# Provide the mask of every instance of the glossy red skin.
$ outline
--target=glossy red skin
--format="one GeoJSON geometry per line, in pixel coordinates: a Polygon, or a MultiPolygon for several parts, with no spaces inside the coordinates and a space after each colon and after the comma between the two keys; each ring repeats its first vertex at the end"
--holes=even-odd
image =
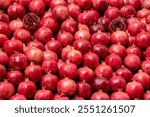
{"type": "Polygon", "coordinates": [[[73,50],[68,51],[66,54],[66,60],[68,60],[68,61],[77,65],[81,64],[83,56],[82,58],[82,56],[81,52],[77,50],[71,49],[73,50]]]}
{"type": "Polygon", "coordinates": [[[124,90],[126,86],[126,82],[124,78],[121,76],[114,75],[111,79],[110,77],[109,83],[110,81],[110,87],[113,92],[115,92],[121,90],[123,91],[124,90]]]}
{"type": "Polygon", "coordinates": [[[53,60],[44,60],[41,65],[42,69],[44,72],[45,73],[46,73],[50,72],[55,74],[59,71],[58,70],[57,62],[53,60]]]}
{"type": "Polygon", "coordinates": [[[24,54],[18,53],[14,54],[13,53],[10,57],[9,55],[8,62],[8,67],[14,69],[18,70],[22,70],[26,68],[27,66],[27,58],[24,54]]]}
{"type": "Polygon", "coordinates": [[[119,55],[111,54],[112,55],[108,55],[105,59],[106,64],[112,67],[112,69],[116,70],[121,67],[122,63],[122,60],[120,56],[119,55]]]}
{"type": "Polygon", "coordinates": [[[146,18],[146,23],[149,24],[150,24],[150,16],[149,14],[146,18]]]}
{"type": "Polygon", "coordinates": [[[94,45],[100,43],[98,44],[102,44],[108,46],[110,42],[110,38],[109,35],[103,32],[96,32],[98,33],[94,33],[91,37],[91,43],[94,45]]]}
{"type": "Polygon", "coordinates": [[[82,97],[80,97],[76,95],[76,96],[71,99],[72,100],[86,100],[82,97]]]}
{"type": "Polygon", "coordinates": [[[133,73],[127,68],[126,67],[122,67],[120,68],[116,71],[116,75],[122,76],[125,80],[127,82],[131,81],[132,77],[133,77],[133,73]]]}
{"type": "Polygon", "coordinates": [[[142,4],[143,7],[147,9],[150,9],[150,1],[146,0],[144,0],[142,4]]]}
{"type": "Polygon", "coordinates": [[[41,63],[43,60],[43,54],[41,50],[35,47],[31,47],[32,48],[28,48],[30,49],[26,51],[28,52],[25,53],[26,57],[27,55],[28,61],[36,63],[41,63]]]}
{"type": "Polygon", "coordinates": [[[11,31],[8,25],[8,24],[5,23],[0,21],[0,34],[3,34],[7,36],[8,37],[10,37],[11,31]]]}
{"type": "Polygon", "coordinates": [[[65,32],[69,32],[73,34],[78,30],[78,23],[74,20],[70,18],[71,19],[66,19],[61,25],[61,29],[67,31],[65,32]]]}
{"type": "Polygon", "coordinates": [[[74,37],[73,36],[70,32],[64,32],[66,31],[59,33],[58,32],[57,39],[57,40],[61,42],[62,46],[65,47],[68,45],[72,45],[73,41],[74,41],[74,37]]]}
{"type": "Polygon", "coordinates": [[[17,90],[19,91],[17,92],[23,95],[28,99],[31,99],[33,96],[34,98],[34,96],[36,93],[37,89],[36,88],[36,84],[34,82],[26,80],[26,81],[21,82],[19,85],[17,90]]]}
{"type": "Polygon", "coordinates": [[[75,2],[78,6],[79,5],[80,8],[84,9],[88,9],[92,7],[92,0],[75,0],[75,2]]]}
{"type": "Polygon", "coordinates": [[[146,100],[150,100],[150,91],[149,90],[144,94],[143,99],[146,100]]]}
{"type": "Polygon", "coordinates": [[[85,30],[80,30],[76,32],[74,36],[74,39],[77,40],[79,39],[90,40],[91,35],[89,31],[85,30]]]}
{"type": "Polygon", "coordinates": [[[57,93],[55,94],[54,95],[54,100],[69,100],[69,98],[67,96],[61,95],[57,93]]]}
{"type": "Polygon", "coordinates": [[[124,65],[131,70],[134,70],[132,71],[137,70],[139,69],[141,65],[141,61],[139,57],[137,55],[133,54],[128,54],[124,59],[124,65]]]}
{"type": "Polygon", "coordinates": [[[49,41],[45,44],[45,49],[48,50],[52,51],[58,54],[60,54],[62,50],[62,45],[60,41],[59,40],[55,40],[53,39],[49,41]]]}
{"type": "Polygon", "coordinates": [[[8,99],[13,95],[15,91],[14,86],[10,83],[6,81],[2,81],[4,82],[0,82],[0,98],[4,99],[8,99]]]}
{"type": "Polygon", "coordinates": [[[59,71],[59,75],[63,78],[67,77],[74,80],[75,79],[77,78],[78,74],[78,69],[76,65],[72,63],[66,62],[65,64],[61,66],[59,71]]]}
{"type": "Polygon", "coordinates": [[[131,17],[127,19],[127,23],[130,24],[130,23],[140,21],[140,19],[136,17],[131,17]]]}
{"type": "Polygon", "coordinates": [[[52,14],[54,18],[58,21],[63,21],[67,18],[69,14],[67,6],[61,5],[57,5],[59,6],[55,6],[52,11],[52,14]]]}
{"type": "Polygon", "coordinates": [[[13,35],[14,39],[19,40],[23,43],[28,44],[31,40],[31,35],[29,31],[23,29],[19,29],[15,31],[13,35]]]}
{"type": "Polygon", "coordinates": [[[37,39],[37,40],[42,42],[45,43],[49,41],[49,39],[50,41],[53,35],[52,31],[48,28],[46,27],[40,27],[39,30],[38,28],[34,34],[35,39],[37,39]]]}
{"type": "Polygon", "coordinates": [[[15,3],[17,4],[13,4],[9,6],[7,10],[7,14],[8,14],[10,18],[15,19],[19,18],[22,19],[23,18],[25,14],[25,10],[23,6],[19,4],[15,3]]]}
{"type": "Polygon", "coordinates": [[[146,60],[142,62],[141,66],[142,70],[150,75],[150,60],[146,60]]]}
{"type": "Polygon", "coordinates": [[[81,12],[81,8],[76,4],[72,3],[67,6],[68,8],[69,14],[72,18],[77,19],[78,16],[81,12]]]}
{"type": "Polygon", "coordinates": [[[32,0],[18,0],[18,3],[24,7],[25,8],[27,8],[29,4],[31,1],[32,0]]]}
{"type": "Polygon", "coordinates": [[[130,99],[139,99],[143,97],[144,91],[143,85],[135,81],[127,83],[125,90],[125,91],[130,97],[130,99]]]}
{"type": "Polygon", "coordinates": [[[97,11],[101,12],[105,11],[108,7],[108,2],[105,0],[92,0],[93,2],[93,6],[97,11]]]}
{"type": "Polygon", "coordinates": [[[135,54],[139,56],[141,59],[142,55],[142,52],[140,48],[135,46],[131,46],[127,48],[127,54],[135,54]]]}
{"type": "Polygon", "coordinates": [[[136,11],[135,8],[130,5],[125,5],[127,6],[123,6],[120,10],[121,15],[126,18],[130,18],[131,16],[135,16],[136,15],[136,11]]]}
{"type": "Polygon", "coordinates": [[[65,61],[66,61],[66,58],[67,52],[73,49],[72,46],[67,46],[63,48],[61,54],[62,60],[65,61]]]}
{"type": "Polygon", "coordinates": [[[53,18],[51,9],[50,8],[47,12],[46,10],[41,19],[49,18],[53,18]]]}
{"type": "Polygon", "coordinates": [[[123,45],[127,45],[128,43],[128,34],[126,32],[122,31],[116,31],[112,33],[111,36],[111,41],[114,45],[115,44],[119,43],[123,45]]]}
{"type": "Polygon", "coordinates": [[[98,57],[95,53],[91,52],[87,52],[89,53],[85,53],[83,56],[83,62],[84,66],[86,66],[92,69],[94,69],[98,66],[99,62],[99,58],[98,57]]]}
{"type": "Polygon", "coordinates": [[[31,48],[29,47],[35,47],[41,49],[43,52],[45,49],[44,44],[42,42],[35,40],[31,41],[27,44],[27,47],[31,48]]]}
{"type": "Polygon", "coordinates": [[[118,17],[119,15],[120,17],[120,12],[118,8],[114,7],[109,7],[105,12],[105,16],[109,18],[111,20],[112,20],[118,17]]]}
{"type": "Polygon", "coordinates": [[[98,32],[98,31],[105,32],[105,28],[100,24],[93,24],[90,28],[91,35],[92,34],[98,32]]]}
{"type": "Polygon", "coordinates": [[[142,84],[144,89],[149,89],[150,87],[150,76],[146,73],[141,71],[139,72],[135,74],[134,73],[133,80],[134,80],[142,84]]]}
{"type": "Polygon", "coordinates": [[[94,78],[94,71],[91,69],[87,67],[82,67],[80,68],[79,69],[79,75],[78,76],[80,81],[82,81],[91,82],[94,78]]]}
{"type": "Polygon", "coordinates": [[[8,15],[0,11],[0,21],[4,22],[8,24],[10,23],[10,19],[8,15]]]}
{"type": "Polygon", "coordinates": [[[146,18],[150,13],[150,11],[148,9],[142,8],[144,9],[140,9],[139,12],[138,10],[136,16],[141,19],[144,18],[146,18]]]}
{"type": "Polygon", "coordinates": [[[102,27],[103,25],[105,29],[108,30],[109,25],[110,23],[110,19],[106,17],[101,17],[98,19],[98,23],[102,25],[102,27]]]}
{"type": "Polygon", "coordinates": [[[58,82],[59,82],[59,80],[57,76],[50,73],[47,74],[42,76],[42,78],[40,82],[40,86],[44,88],[52,91],[56,91],[58,82]]]}
{"type": "Polygon", "coordinates": [[[40,25],[43,26],[44,26],[48,28],[53,32],[56,32],[58,29],[58,25],[57,21],[53,18],[49,17],[45,18],[44,18],[40,21],[40,25]]]}
{"type": "Polygon", "coordinates": [[[43,0],[33,0],[29,3],[29,7],[28,5],[30,12],[31,12],[35,13],[39,15],[42,15],[45,11],[45,5],[43,0]]]}
{"type": "Polygon", "coordinates": [[[105,59],[107,55],[108,56],[109,55],[109,51],[107,47],[105,45],[101,44],[95,44],[93,47],[92,51],[96,54],[97,54],[100,59],[101,61],[101,59],[105,59]]]}
{"type": "Polygon", "coordinates": [[[87,40],[82,39],[78,39],[74,41],[73,46],[75,49],[80,51],[83,55],[91,50],[92,47],[90,42],[87,40]]]}
{"type": "Polygon", "coordinates": [[[110,79],[112,76],[113,71],[111,67],[108,65],[104,63],[100,64],[100,65],[96,67],[95,72],[95,74],[97,77],[102,76],[108,79],[110,79]]]}
{"type": "Polygon", "coordinates": [[[94,78],[91,83],[92,84],[90,84],[93,91],[100,91],[100,90],[104,92],[108,92],[110,89],[110,84],[108,80],[109,79],[104,78],[106,77],[99,76],[99,77],[94,78]]]}
{"type": "Polygon", "coordinates": [[[76,81],[66,78],[64,79],[63,79],[58,82],[57,89],[59,94],[62,94],[66,96],[71,96],[75,94],[77,89],[77,86],[75,82],[76,81]]]}
{"type": "Polygon", "coordinates": [[[129,36],[128,40],[129,39],[128,47],[129,46],[137,45],[136,44],[136,36],[129,36]]]}
{"type": "Polygon", "coordinates": [[[17,52],[18,52],[22,53],[23,51],[23,43],[19,40],[9,40],[5,41],[5,43],[3,45],[3,51],[9,55],[11,55],[17,52]]]}
{"type": "Polygon", "coordinates": [[[93,18],[94,16],[94,21],[97,22],[97,20],[98,20],[100,16],[98,12],[99,11],[97,11],[93,9],[89,9],[91,10],[87,10],[87,14],[88,13],[92,15],[93,18]]]}
{"type": "Polygon", "coordinates": [[[113,100],[130,100],[130,98],[128,94],[124,92],[120,91],[116,92],[115,92],[111,94],[110,99],[113,100]]]}
{"type": "Polygon", "coordinates": [[[82,97],[86,99],[87,98],[89,98],[92,92],[91,86],[87,83],[83,81],[82,82],[78,82],[77,85],[77,95],[80,97],[82,97]]]}
{"type": "Polygon", "coordinates": [[[40,90],[38,90],[35,95],[34,98],[34,100],[52,100],[53,99],[53,95],[51,91],[50,90],[42,89],[40,90]]]}
{"type": "Polygon", "coordinates": [[[0,64],[0,81],[4,81],[3,80],[5,77],[7,72],[5,66],[4,66],[0,64]]]}
{"type": "Polygon", "coordinates": [[[7,74],[6,78],[7,78],[9,82],[13,84],[14,86],[18,86],[20,82],[22,82],[24,78],[22,73],[21,72],[16,70],[11,70],[13,71],[8,71],[7,74]]]}
{"type": "Polygon", "coordinates": [[[10,97],[9,100],[27,100],[27,98],[25,96],[18,93],[16,93],[16,94],[10,97]]]}
{"type": "Polygon", "coordinates": [[[9,28],[10,28],[12,32],[14,32],[18,29],[24,28],[23,27],[23,21],[19,19],[15,20],[12,20],[9,24],[9,28]]]}
{"type": "Polygon", "coordinates": [[[66,1],[62,0],[50,0],[50,2],[49,7],[53,9],[55,6],[62,5],[66,6],[66,1]]]}
{"type": "Polygon", "coordinates": [[[6,65],[8,61],[8,56],[5,52],[1,51],[0,52],[0,64],[2,65],[6,65]]]}
{"type": "Polygon", "coordinates": [[[139,9],[141,6],[142,5],[140,0],[133,0],[135,1],[131,0],[127,0],[127,3],[132,6],[136,9],[139,9]]]}
{"type": "Polygon", "coordinates": [[[117,55],[121,57],[122,58],[124,58],[126,56],[127,52],[126,48],[120,44],[114,44],[109,47],[109,52],[117,55]]]}
{"type": "Polygon", "coordinates": [[[27,66],[24,72],[25,77],[26,77],[31,81],[36,82],[40,81],[40,80],[42,77],[42,72],[43,74],[41,66],[32,64],[28,66],[27,66]]]}
{"type": "Polygon", "coordinates": [[[110,6],[112,7],[116,7],[121,8],[124,4],[124,0],[108,0],[110,6]]]}
{"type": "Polygon", "coordinates": [[[110,100],[109,95],[106,93],[102,92],[98,91],[100,92],[96,92],[91,95],[90,99],[93,100],[110,100]]]}
{"type": "Polygon", "coordinates": [[[7,36],[3,34],[0,34],[0,46],[2,49],[4,42],[5,44],[5,41],[9,40],[7,36]]]}
{"type": "Polygon", "coordinates": [[[78,26],[78,30],[81,31],[83,30],[84,32],[84,30],[90,32],[90,30],[88,26],[84,24],[79,23],[78,26]]]}
{"type": "Polygon", "coordinates": [[[12,3],[13,5],[14,0],[1,0],[0,3],[0,7],[1,9],[5,9],[6,10],[12,3]]]}
{"type": "Polygon", "coordinates": [[[46,50],[48,51],[43,51],[43,60],[53,60],[57,62],[58,62],[58,58],[57,54],[52,51],[46,50]]]}

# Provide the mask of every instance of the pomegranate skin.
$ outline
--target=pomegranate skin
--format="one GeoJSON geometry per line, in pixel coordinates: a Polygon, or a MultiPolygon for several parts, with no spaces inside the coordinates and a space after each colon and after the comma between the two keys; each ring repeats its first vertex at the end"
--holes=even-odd
{"type": "Polygon", "coordinates": [[[143,97],[144,100],[150,100],[150,91],[149,90],[147,91],[146,92],[143,97]]]}
{"type": "Polygon", "coordinates": [[[25,96],[18,93],[16,93],[16,94],[10,97],[9,100],[27,100],[27,98],[25,96]]]}
{"type": "Polygon", "coordinates": [[[110,99],[113,100],[130,100],[130,98],[128,94],[124,92],[120,91],[116,92],[115,92],[111,94],[110,99]]]}
{"type": "Polygon", "coordinates": [[[91,97],[89,98],[92,100],[110,100],[109,95],[106,93],[100,91],[98,92],[93,93],[91,97]]]}
{"type": "Polygon", "coordinates": [[[150,60],[146,60],[142,62],[141,66],[142,70],[150,75],[150,60]]]}

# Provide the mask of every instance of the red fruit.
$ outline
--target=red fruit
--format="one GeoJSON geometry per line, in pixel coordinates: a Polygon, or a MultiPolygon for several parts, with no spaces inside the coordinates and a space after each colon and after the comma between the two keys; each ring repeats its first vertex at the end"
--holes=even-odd
{"type": "Polygon", "coordinates": [[[45,50],[44,44],[42,42],[35,40],[31,41],[27,44],[27,46],[28,48],[35,47],[43,51],[45,50]]]}
{"type": "Polygon", "coordinates": [[[49,18],[53,18],[51,9],[50,8],[47,12],[46,10],[44,14],[43,13],[42,19],[49,18]]]}
{"type": "Polygon", "coordinates": [[[16,54],[11,54],[13,55],[9,56],[8,61],[8,67],[14,69],[18,70],[22,70],[26,68],[27,66],[27,58],[24,54],[18,53],[14,53],[16,54]]]}
{"type": "Polygon", "coordinates": [[[1,11],[0,12],[0,21],[1,21],[8,24],[10,23],[10,20],[8,15],[1,11]]]}
{"type": "Polygon", "coordinates": [[[125,79],[126,82],[128,82],[132,79],[133,75],[133,74],[129,69],[125,67],[123,67],[119,68],[116,72],[116,75],[121,76],[125,79]]]}
{"type": "Polygon", "coordinates": [[[109,100],[110,99],[108,94],[100,91],[98,92],[96,92],[91,95],[90,99],[93,100],[109,100]]]}
{"type": "Polygon", "coordinates": [[[82,82],[78,82],[77,85],[77,92],[78,96],[85,98],[85,99],[90,97],[91,93],[92,93],[91,86],[87,83],[83,81],[82,82]]]}
{"type": "Polygon", "coordinates": [[[68,8],[66,6],[62,5],[57,5],[59,6],[55,6],[52,11],[52,14],[54,18],[58,21],[62,21],[66,19],[68,17],[69,13],[68,8]]]}
{"type": "Polygon", "coordinates": [[[112,69],[116,70],[121,67],[122,63],[122,60],[120,56],[119,55],[111,54],[112,55],[108,55],[105,59],[106,64],[112,67],[112,69]]]}
{"type": "Polygon", "coordinates": [[[18,93],[16,93],[16,94],[10,97],[9,100],[27,100],[25,96],[18,93]]]}
{"type": "Polygon", "coordinates": [[[149,14],[146,18],[146,23],[149,24],[150,24],[150,16],[149,14]]]}
{"type": "Polygon", "coordinates": [[[43,0],[33,0],[29,3],[29,7],[28,5],[30,12],[32,12],[38,15],[42,15],[45,11],[45,5],[43,0]]]}
{"type": "Polygon", "coordinates": [[[91,43],[94,45],[100,43],[98,44],[102,44],[108,46],[110,42],[110,36],[107,34],[103,32],[98,32],[93,34],[92,33],[91,39],[91,43]]]}
{"type": "Polygon", "coordinates": [[[12,20],[9,24],[9,28],[10,28],[12,32],[14,32],[18,29],[24,28],[23,27],[23,21],[19,19],[15,20],[12,20]]]}
{"type": "Polygon", "coordinates": [[[43,51],[43,60],[53,60],[57,62],[58,62],[58,58],[57,54],[52,51],[46,50],[48,51],[43,51]]]}
{"type": "Polygon", "coordinates": [[[79,79],[79,80],[83,81],[90,82],[94,79],[94,71],[91,69],[87,67],[83,67],[79,68],[79,77],[78,75],[79,79]]]}
{"type": "Polygon", "coordinates": [[[75,2],[80,8],[84,9],[88,9],[92,7],[92,0],[75,0],[75,2]]]}
{"type": "Polygon", "coordinates": [[[139,9],[141,6],[142,5],[140,0],[133,0],[135,1],[131,0],[127,0],[127,3],[132,6],[136,9],[139,9]]]}
{"type": "Polygon", "coordinates": [[[4,99],[8,99],[13,95],[15,91],[14,86],[10,83],[6,81],[2,81],[4,82],[0,82],[0,98],[4,99]]]}
{"type": "Polygon", "coordinates": [[[85,53],[83,57],[83,62],[84,66],[86,66],[92,69],[94,69],[98,66],[99,62],[99,58],[98,57],[95,53],[91,52],[87,52],[89,53],[85,53]]]}
{"type": "Polygon", "coordinates": [[[57,76],[50,73],[47,74],[42,76],[42,78],[40,82],[41,87],[42,87],[49,90],[54,91],[56,91],[58,82],[59,82],[59,80],[57,76]]]}
{"type": "Polygon", "coordinates": [[[108,92],[110,89],[110,85],[109,81],[104,77],[100,76],[95,78],[94,78],[91,83],[91,87],[93,91],[99,91],[108,92]]]}
{"type": "Polygon", "coordinates": [[[13,35],[13,38],[17,40],[19,40],[23,43],[28,44],[29,43],[31,39],[31,35],[29,31],[23,29],[19,29],[15,31],[13,35]]]}
{"type": "Polygon", "coordinates": [[[114,44],[119,43],[125,46],[126,45],[127,45],[129,40],[128,39],[128,34],[126,32],[122,31],[116,31],[112,33],[111,36],[111,42],[114,44]]]}
{"type": "Polygon", "coordinates": [[[144,49],[145,49],[150,46],[150,34],[148,32],[142,31],[144,32],[139,33],[136,38],[137,41],[136,42],[138,47],[144,49]]]}
{"type": "Polygon", "coordinates": [[[115,92],[121,90],[123,91],[124,90],[126,86],[126,82],[124,78],[121,76],[114,75],[109,81],[110,82],[110,86],[111,90],[115,92]]]}
{"type": "Polygon", "coordinates": [[[134,74],[133,79],[134,80],[142,84],[144,89],[149,89],[150,87],[150,76],[146,73],[142,71],[138,71],[140,72],[134,74]]]}
{"type": "Polygon", "coordinates": [[[55,7],[59,5],[63,5],[66,6],[66,1],[62,0],[50,0],[50,2],[49,7],[53,9],[55,7]]]}
{"type": "Polygon", "coordinates": [[[97,77],[102,76],[108,79],[110,79],[112,76],[112,72],[113,72],[112,68],[108,65],[107,65],[104,63],[100,64],[100,65],[96,67],[95,72],[95,74],[97,77]]]}
{"type": "Polygon", "coordinates": [[[77,40],[79,39],[90,40],[91,35],[89,31],[85,30],[80,30],[76,32],[74,36],[74,39],[77,40]]]}
{"type": "Polygon", "coordinates": [[[44,60],[41,65],[42,69],[44,72],[45,73],[46,73],[50,72],[54,74],[58,72],[58,68],[57,63],[55,60],[44,60]]]}
{"type": "Polygon", "coordinates": [[[130,98],[128,94],[124,92],[120,91],[112,93],[110,98],[112,99],[110,100],[130,100],[130,98]]]}
{"type": "Polygon", "coordinates": [[[5,52],[1,51],[0,52],[0,64],[2,65],[6,65],[8,61],[8,56],[5,52]]]}
{"type": "Polygon", "coordinates": [[[32,0],[18,0],[18,3],[24,7],[24,8],[28,8],[28,6],[31,1],[32,0]]]}
{"type": "Polygon", "coordinates": [[[146,92],[143,97],[144,100],[150,100],[150,91],[149,90],[147,91],[146,92]]]}
{"type": "Polygon", "coordinates": [[[105,0],[92,0],[94,9],[95,9],[100,12],[104,12],[108,7],[108,2],[105,0]]]}
{"type": "Polygon", "coordinates": [[[30,62],[39,63],[41,63],[43,60],[43,54],[41,50],[35,47],[30,47],[32,48],[29,48],[25,54],[30,62]]]}
{"type": "Polygon", "coordinates": [[[25,29],[30,31],[33,32],[38,28],[40,23],[38,22],[40,22],[40,18],[34,13],[28,13],[24,16],[23,20],[24,26],[25,29]]]}
{"type": "Polygon", "coordinates": [[[8,37],[6,35],[2,34],[0,34],[0,48],[2,48],[4,43],[6,43],[4,42],[8,40],[8,37]]]}
{"type": "Polygon", "coordinates": [[[67,77],[74,80],[75,79],[77,78],[78,74],[78,69],[76,65],[72,63],[68,62],[67,62],[61,66],[59,71],[59,75],[63,78],[67,77]]]}
{"type": "Polygon", "coordinates": [[[74,100],[84,100],[84,98],[82,97],[80,97],[76,95],[71,99],[74,100]]]}
{"type": "Polygon", "coordinates": [[[145,0],[142,2],[142,6],[147,9],[150,9],[150,1],[149,0],[145,0]]]}
{"type": "Polygon", "coordinates": [[[24,72],[25,76],[26,77],[31,81],[36,82],[40,81],[40,80],[42,77],[42,68],[38,65],[30,64],[32,65],[27,66],[24,72]]]}
{"type": "Polygon", "coordinates": [[[5,77],[7,72],[5,67],[4,66],[0,64],[0,81],[2,81],[5,77]]]}
{"type": "Polygon", "coordinates": [[[7,10],[7,14],[8,14],[10,18],[15,19],[19,18],[22,19],[23,18],[25,14],[25,10],[23,6],[19,4],[15,3],[15,4],[10,5],[7,10]]]}
{"type": "Polygon", "coordinates": [[[100,31],[98,32],[102,31],[100,32],[105,32],[105,28],[100,24],[94,24],[90,27],[90,31],[92,34],[97,32],[100,31]]]}
{"type": "Polygon", "coordinates": [[[63,48],[62,51],[61,55],[62,59],[62,60],[66,61],[66,56],[68,52],[69,51],[73,49],[72,46],[67,46],[63,48]]]}
{"type": "Polygon", "coordinates": [[[116,7],[121,8],[124,4],[124,0],[108,0],[110,6],[112,7],[116,7]]]}
{"type": "Polygon", "coordinates": [[[54,100],[68,100],[70,99],[66,96],[56,93],[55,95],[54,93],[54,100]]]}
{"type": "Polygon", "coordinates": [[[136,37],[134,36],[129,36],[128,40],[129,39],[128,47],[129,46],[137,45],[136,44],[136,37]]]}
{"type": "Polygon", "coordinates": [[[11,31],[8,25],[8,24],[5,23],[0,21],[0,34],[3,34],[7,36],[8,37],[10,37],[11,31]]]}
{"type": "Polygon", "coordinates": [[[82,55],[80,51],[73,49],[69,51],[66,53],[66,60],[68,60],[68,61],[77,65],[81,64],[82,60],[82,55]]]}
{"type": "Polygon", "coordinates": [[[38,90],[35,95],[34,98],[34,100],[52,100],[53,99],[53,95],[51,91],[50,90],[42,89],[40,90],[38,90]]]}
{"type": "Polygon", "coordinates": [[[62,45],[60,41],[52,39],[53,40],[48,41],[45,45],[45,49],[48,50],[52,51],[58,54],[60,54],[62,50],[62,45]]]}
{"type": "Polygon", "coordinates": [[[142,52],[140,48],[135,46],[135,45],[128,47],[127,50],[127,54],[135,54],[139,56],[141,59],[142,53],[142,52]]]}
{"type": "Polygon", "coordinates": [[[127,83],[125,90],[125,92],[129,95],[131,99],[138,99],[142,98],[144,93],[144,89],[142,84],[135,81],[127,83]]]}
{"type": "Polygon", "coordinates": [[[31,81],[26,80],[26,81],[21,82],[19,85],[17,91],[18,89],[18,93],[20,93],[20,94],[25,96],[27,99],[31,99],[31,98],[35,96],[33,95],[35,95],[37,90],[36,87],[35,83],[31,81]]]}
{"type": "Polygon", "coordinates": [[[18,86],[20,83],[21,82],[23,81],[23,75],[20,71],[14,70],[10,71],[8,71],[7,74],[7,76],[6,76],[9,82],[13,84],[14,86],[18,86]]]}
{"type": "Polygon", "coordinates": [[[57,88],[58,92],[58,93],[66,96],[71,96],[75,94],[76,92],[77,86],[74,80],[66,78],[61,80],[58,82],[57,88]]]}
{"type": "Polygon", "coordinates": [[[107,31],[109,26],[109,25],[111,21],[110,20],[109,18],[105,17],[101,17],[98,19],[98,23],[102,25],[107,31]]]}
{"type": "Polygon", "coordinates": [[[126,56],[127,52],[125,47],[120,44],[114,44],[109,47],[109,52],[117,55],[121,57],[122,58],[124,58],[126,56]]]}
{"type": "Polygon", "coordinates": [[[141,65],[141,61],[139,57],[137,55],[133,54],[128,54],[124,59],[124,65],[131,70],[138,70],[139,69],[141,65]]]}
{"type": "Polygon", "coordinates": [[[14,0],[1,0],[0,3],[0,8],[3,9],[7,9],[12,3],[13,5],[14,0]]]}
{"type": "Polygon", "coordinates": [[[141,67],[143,71],[150,75],[150,60],[146,60],[142,62],[141,67]]]}

